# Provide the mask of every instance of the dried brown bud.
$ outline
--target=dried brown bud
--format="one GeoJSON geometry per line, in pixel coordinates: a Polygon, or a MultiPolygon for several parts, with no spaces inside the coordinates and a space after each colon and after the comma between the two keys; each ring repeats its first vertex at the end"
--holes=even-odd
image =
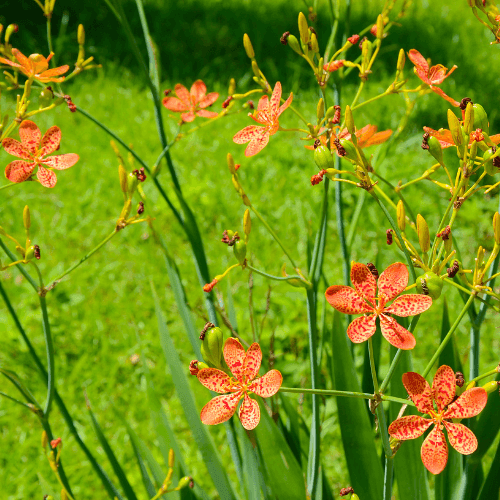
{"type": "Polygon", "coordinates": [[[318,149],[316,148],[318,147],[321,145],[321,141],[318,139],[317,138],[314,142],[314,146],[313,144],[314,149],[318,149]]]}
{"type": "Polygon", "coordinates": [[[387,229],[386,232],[386,241],[388,245],[392,245],[393,241],[393,230],[391,229],[387,229]]]}
{"type": "Polygon", "coordinates": [[[192,360],[189,365],[189,368],[190,374],[195,376],[197,375],[199,371],[198,364],[198,360],[192,360]]]}
{"type": "Polygon", "coordinates": [[[173,91],[170,89],[165,89],[167,90],[163,90],[165,91],[163,92],[165,96],[167,96],[173,91]]]}
{"type": "Polygon", "coordinates": [[[288,44],[288,37],[290,36],[290,32],[288,31],[287,31],[281,36],[280,40],[281,44],[286,45],[288,44]]]}
{"type": "Polygon", "coordinates": [[[230,238],[227,230],[224,230],[223,235],[221,239],[221,241],[229,246],[233,246],[236,242],[236,241],[240,240],[240,238],[238,234],[235,234],[230,238]]]}
{"type": "Polygon", "coordinates": [[[345,496],[349,494],[353,494],[354,493],[354,489],[351,487],[344,487],[346,488],[342,488],[339,493],[339,496],[345,496]]]}
{"type": "Polygon", "coordinates": [[[137,214],[140,215],[144,213],[144,204],[142,201],[140,202],[139,203],[137,211],[137,214]]]}
{"type": "Polygon", "coordinates": [[[222,104],[222,108],[224,109],[228,107],[230,102],[234,99],[233,98],[232,96],[228,96],[230,97],[226,98],[222,104]]]}
{"type": "Polygon", "coordinates": [[[358,34],[355,34],[348,38],[347,41],[354,45],[359,41],[360,37],[358,34]]]}
{"type": "Polygon", "coordinates": [[[464,97],[461,101],[459,106],[462,111],[465,111],[466,107],[469,102],[472,103],[472,102],[471,98],[467,97],[464,97]]]}
{"type": "Polygon", "coordinates": [[[362,48],[362,46],[365,41],[369,39],[366,36],[361,39],[359,44],[358,45],[361,50],[362,48]]]}
{"type": "Polygon", "coordinates": [[[38,260],[40,260],[41,257],[40,248],[38,245],[34,245],[33,249],[33,253],[34,257],[38,260]]]}
{"type": "Polygon", "coordinates": [[[459,387],[463,387],[465,380],[464,376],[462,372],[456,372],[455,375],[456,381],[456,385],[459,387]]]}
{"type": "Polygon", "coordinates": [[[139,170],[135,170],[132,172],[140,182],[144,182],[146,179],[146,177],[144,167],[140,167],[142,168],[139,170]]]}
{"type": "Polygon", "coordinates": [[[345,149],[341,144],[339,139],[337,137],[334,141],[335,147],[336,145],[338,155],[342,157],[346,156],[347,154],[346,150],[345,149]]]}
{"type": "Polygon", "coordinates": [[[207,322],[204,327],[202,331],[200,333],[200,340],[203,340],[207,331],[211,328],[214,328],[215,326],[213,323],[209,322],[207,322]]]}
{"type": "Polygon", "coordinates": [[[327,173],[326,170],[322,170],[318,172],[318,174],[312,176],[311,179],[311,185],[313,185],[313,186],[318,184],[323,181],[323,176],[327,173]]]}
{"type": "Polygon", "coordinates": [[[451,228],[448,224],[441,232],[436,235],[437,237],[441,237],[444,240],[448,240],[450,236],[451,232],[451,228]]]}
{"type": "Polygon", "coordinates": [[[423,148],[421,149],[427,150],[429,149],[428,138],[429,140],[430,134],[428,133],[424,133],[423,135],[423,139],[421,147],[423,148]]]}
{"type": "Polygon", "coordinates": [[[248,100],[250,101],[247,101],[247,104],[250,110],[251,109],[253,110],[255,108],[254,104],[252,100],[248,100]]]}
{"type": "Polygon", "coordinates": [[[341,108],[338,104],[334,106],[335,112],[333,119],[331,121],[332,124],[336,124],[340,123],[341,113],[341,108]]]}
{"type": "Polygon", "coordinates": [[[471,133],[471,140],[479,142],[484,141],[484,136],[482,132],[482,129],[479,128],[477,129],[471,133]]]}
{"type": "Polygon", "coordinates": [[[447,273],[449,278],[453,278],[457,273],[459,270],[459,264],[457,260],[455,260],[450,268],[447,268],[447,273]]]}
{"type": "Polygon", "coordinates": [[[378,279],[379,275],[378,271],[374,264],[372,263],[367,263],[367,267],[368,267],[371,273],[375,278],[376,279],[378,279]]]}

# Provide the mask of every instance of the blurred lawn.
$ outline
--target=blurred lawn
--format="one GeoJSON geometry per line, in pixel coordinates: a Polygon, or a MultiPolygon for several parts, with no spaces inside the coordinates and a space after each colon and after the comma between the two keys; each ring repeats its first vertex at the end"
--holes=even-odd
{"type": "MultiPolygon", "coordinates": [[[[188,431],[159,344],[149,282],[153,282],[160,294],[169,325],[186,367],[193,356],[186,344],[183,329],[168,282],[163,257],[145,224],[128,227],[47,296],[57,356],[57,385],[85,441],[100,456],[105,469],[113,475],[90,426],[83,393],[84,389],[134,488],[142,493],[141,479],[126,432],[115,411],[125,416],[160,461],[150,420],[141,363],[135,364],[133,356],[143,348],[155,383],[196,480],[210,491],[211,485],[188,431]]],[[[241,166],[240,179],[251,200],[287,244],[302,269],[306,269],[306,243],[317,228],[322,188],[310,186],[310,176],[318,171],[311,156],[294,134],[276,134],[262,153],[249,160],[243,156],[244,147],[233,144],[232,135],[249,123],[245,111],[202,128],[176,145],[171,151],[187,199],[195,210],[213,277],[234,261],[219,240],[224,229],[240,230],[244,209],[232,185],[224,157],[230,151],[241,166]]],[[[163,2],[157,0],[145,3],[152,35],[161,52],[163,88],[172,88],[179,81],[188,86],[199,77],[222,96],[212,109],[219,109],[230,78],[235,77],[240,91],[252,89],[251,72],[241,44],[242,33],[249,32],[260,64],[269,81],[281,80],[285,93],[294,90],[294,104],[313,123],[318,93],[307,66],[278,41],[283,31],[297,32],[296,21],[302,2],[163,2]]],[[[35,120],[43,131],[55,123],[64,131],[60,153],[77,152],[81,161],[73,168],[58,174],[58,185],[50,191],[33,182],[2,191],[0,221],[7,232],[23,240],[22,209],[27,203],[31,208],[33,241],[41,247],[40,269],[49,282],[111,232],[123,204],[117,176],[117,161],[106,135],[79,113],[72,114],[64,106],[35,120]]],[[[64,88],[76,104],[101,120],[131,145],[150,166],[160,152],[149,94],[133,56],[112,15],[101,2],[86,2],[83,9],[70,0],[57,0],[54,18],[58,62],[70,62],[76,54],[75,31],[79,21],[85,24],[89,51],[104,68],[85,74],[64,88]]],[[[489,47],[489,36],[463,5],[448,0],[438,3],[418,2],[386,41],[363,98],[378,94],[391,84],[399,48],[420,50],[424,56],[450,67],[455,63],[460,67],[442,86],[446,93],[458,99],[467,95],[493,111],[497,105],[498,74],[490,69],[499,63],[497,46],[489,47]]],[[[54,478],[39,448],[41,430],[33,417],[4,399],[0,403],[0,428],[3,446],[0,455],[0,482],[7,499],[40,497],[37,472],[57,490],[54,478]]],[[[276,367],[283,372],[287,386],[308,386],[307,329],[303,292],[284,285],[272,285],[270,305],[262,333],[263,352],[268,351],[271,335],[275,337],[276,367]]],[[[409,181],[432,164],[420,147],[422,126],[446,127],[446,103],[433,94],[420,99],[398,147],[379,169],[390,182],[409,181]]],[[[147,196],[146,213],[155,217],[155,227],[164,237],[176,259],[199,330],[206,321],[202,291],[197,281],[186,237],[149,180],[143,185],[147,196]]],[[[492,249],[491,215],[499,203],[493,195],[474,199],[459,215],[460,227],[455,233],[466,262],[471,267],[478,244],[492,249]]],[[[367,199],[350,257],[355,261],[378,261],[380,270],[403,257],[385,244],[386,221],[367,199]]],[[[51,420],[54,433],[63,438],[66,471],[78,499],[104,499],[97,479],[55,409],[51,420]]],[[[2,24],[16,22],[22,27],[12,43],[24,52],[46,52],[44,19],[33,1],[4,1],[2,24]]],[[[1,315],[0,365],[16,370],[42,401],[45,388],[7,312],[1,315]]],[[[38,301],[16,270],[4,273],[2,283],[18,310],[22,322],[42,359],[44,351],[38,301]]],[[[334,488],[348,481],[336,424],[335,401],[327,400],[324,409],[322,452],[325,469],[334,488]]],[[[431,228],[436,228],[448,197],[429,182],[411,187],[405,193],[415,212],[425,216],[431,228]]],[[[355,113],[357,126],[375,122],[381,129],[396,128],[405,106],[400,96],[389,96],[355,113]]],[[[258,221],[254,220],[250,248],[255,266],[277,275],[285,259],[258,221]]],[[[414,359],[415,370],[422,369],[430,352],[436,348],[443,298],[419,321],[414,359]]],[[[234,296],[239,332],[250,339],[247,274],[237,270],[219,288],[224,298],[229,285],[234,296]]],[[[324,274],[329,285],[343,282],[335,219],[331,216],[324,274]]],[[[498,327],[490,316],[484,326],[482,364],[485,369],[496,362],[499,349],[498,327]]],[[[353,2],[352,34],[373,21],[383,1],[353,2]]],[[[268,283],[255,275],[253,296],[256,318],[259,325],[265,312],[268,283]]],[[[344,188],[346,225],[353,213],[360,191],[344,188]]],[[[463,323],[456,336],[463,363],[467,365],[468,325],[463,323]]],[[[454,289],[444,290],[453,319],[462,303],[454,289]]],[[[351,102],[358,79],[353,71],[343,92],[343,105],[351,102]]],[[[133,2],[123,2],[137,36],[141,35],[133,2]]],[[[328,39],[328,18],[318,18],[320,45],[328,39]]],[[[199,409],[209,396],[194,382],[199,409]]],[[[12,115],[13,102],[2,94],[2,112],[12,115]]],[[[296,126],[293,113],[284,114],[281,125],[290,128],[296,126]]],[[[419,84],[408,60],[406,70],[410,87],[419,84]]],[[[164,111],[169,138],[176,132],[176,124],[164,111]]],[[[224,431],[211,429],[218,445],[224,446],[224,431]]],[[[166,168],[160,180],[173,197],[166,168]]],[[[3,150],[0,154],[2,166],[12,160],[3,150]]],[[[388,353],[382,350],[382,371],[387,367],[388,353]]],[[[496,133],[494,111],[490,113],[491,131],[496,133]]],[[[309,416],[307,397],[303,404],[303,415],[309,416]]],[[[363,349],[354,349],[361,365],[363,349]]]]}

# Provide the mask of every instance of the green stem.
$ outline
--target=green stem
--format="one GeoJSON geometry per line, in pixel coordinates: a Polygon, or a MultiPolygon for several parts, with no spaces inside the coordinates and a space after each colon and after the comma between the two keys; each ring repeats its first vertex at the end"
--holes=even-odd
{"type": "Polygon", "coordinates": [[[458,327],[463,317],[467,312],[469,308],[472,304],[476,294],[472,294],[469,298],[464,307],[457,318],[447,334],[444,338],[436,351],[429,362],[422,375],[424,378],[428,375],[434,364],[445,347],[451,338],[453,334],[458,327]]]}
{"type": "Polygon", "coordinates": [[[394,472],[394,457],[386,457],[385,463],[384,482],[384,493],[383,500],[391,500],[392,496],[393,470],[394,472]]]}
{"type": "Polygon", "coordinates": [[[362,210],[363,206],[366,196],[366,191],[361,189],[358,196],[358,200],[356,205],[355,210],[350,222],[349,232],[348,232],[346,245],[348,250],[352,247],[353,242],[357,232],[357,226],[362,210]]]}
{"type": "Polygon", "coordinates": [[[54,351],[48,314],[45,296],[40,295],[39,299],[42,312],[43,329],[46,347],[47,361],[47,397],[44,410],[45,417],[48,418],[51,408],[52,401],[54,393],[55,381],[55,377],[54,372],[55,368],[54,359],[54,351]]]}
{"type": "Polygon", "coordinates": [[[261,271],[248,264],[245,266],[252,271],[269,279],[277,281],[287,281],[292,279],[296,279],[305,282],[304,278],[302,276],[298,275],[291,275],[284,277],[282,277],[271,275],[263,271],[261,271]]]}
{"type": "Polygon", "coordinates": [[[18,185],[18,183],[10,183],[8,184],[7,184],[3,186],[0,187],[0,190],[2,190],[15,185],[18,185]]]}
{"type": "Polygon", "coordinates": [[[376,369],[374,357],[372,337],[371,336],[368,340],[368,348],[370,364],[374,390],[375,394],[379,394],[379,386],[378,382],[376,369]]]}
{"type": "Polygon", "coordinates": [[[477,376],[473,379],[466,383],[468,384],[465,385],[468,385],[473,382],[477,382],[482,379],[490,376],[499,373],[499,370],[497,366],[495,369],[489,371],[477,376]]]}
{"type": "MultiPolygon", "coordinates": [[[[28,273],[22,264],[15,264],[19,270],[32,286],[37,293],[40,291],[38,285],[31,275],[28,273]]],[[[17,258],[10,250],[0,238],[0,246],[10,259],[14,262],[18,260],[17,258]]]]}

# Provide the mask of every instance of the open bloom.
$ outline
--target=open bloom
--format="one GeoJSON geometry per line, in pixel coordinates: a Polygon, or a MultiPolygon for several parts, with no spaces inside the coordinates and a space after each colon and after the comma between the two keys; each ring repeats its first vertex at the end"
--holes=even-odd
{"type": "Polygon", "coordinates": [[[417,75],[425,84],[429,85],[430,89],[448,101],[454,106],[459,106],[460,103],[456,101],[444,93],[437,85],[441,84],[457,67],[455,64],[447,74],[447,68],[440,64],[433,66],[429,68],[427,61],[417,50],[411,49],[408,54],[410,60],[415,66],[415,71],[417,75]]]}
{"type": "Polygon", "coordinates": [[[281,83],[277,82],[275,86],[270,101],[267,94],[260,98],[257,110],[252,114],[248,113],[251,118],[262,126],[251,125],[246,127],[233,136],[233,141],[238,144],[243,144],[250,142],[245,151],[245,156],[249,157],[258,153],[268,144],[270,136],[275,134],[279,128],[278,118],[293,100],[293,92],[280,108],[280,101],[282,93],[281,83]]]}
{"type": "Polygon", "coordinates": [[[240,342],[234,338],[228,338],[224,344],[223,353],[225,361],[234,377],[229,377],[224,371],[214,368],[202,368],[197,374],[199,381],[209,389],[223,395],[215,397],[204,406],[200,414],[202,422],[208,425],[214,425],[227,421],[234,414],[239,401],[244,399],[239,409],[239,417],[244,428],[248,430],[254,429],[260,421],[260,411],[258,402],[248,396],[251,392],[263,397],[270,397],[277,393],[282,383],[282,374],[277,370],[271,370],[261,377],[256,379],[261,364],[262,354],[259,343],[253,343],[246,353],[240,342]]]}
{"type": "Polygon", "coordinates": [[[61,82],[66,78],[63,76],[59,77],[70,69],[68,65],[64,65],[53,69],[48,69],[50,60],[54,54],[52,53],[46,58],[40,54],[31,54],[28,58],[17,49],[13,47],[12,52],[18,63],[16,63],[0,56],[0,62],[16,68],[29,78],[32,78],[44,83],[49,82],[61,82]]]}
{"type": "Polygon", "coordinates": [[[353,263],[351,269],[351,281],[354,285],[354,289],[348,286],[340,285],[330,286],[325,293],[327,301],[337,310],[346,314],[355,314],[370,313],[353,320],[347,330],[347,335],[354,344],[363,342],[372,336],[376,330],[376,319],[379,318],[382,335],[394,346],[401,349],[412,349],[416,342],[414,336],[394,319],[391,314],[403,317],[413,316],[422,313],[432,305],[432,300],[429,296],[414,294],[401,295],[389,306],[385,305],[394,299],[406,288],[409,276],[406,266],[402,263],[395,263],[389,266],[380,276],[377,281],[367,266],[361,263],[353,263]]]}
{"type": "Polygon", "coordinates": [[[37,178],[43,186],[53,188],[57,181],[56,174],[51,169],[61,170],[69,168],[79,160],[79,156],[72,153],[54,156],[44,157],[60,148],[61,130],[56,126],[51,127],[42,137],[41,132],[35,123],[29,120],[24,120],[19,127],[21,142],[11,138],[7,138],[2,141],[2,146],[7,153],[22,159],[14,161],[7,165],[4,175],[12,182],[19,183],[28,180],[33,174],[34,170],[38,165],[37,178]]]}
{"type": "Polygon", "coordinates": [[[402,379],[407,392],[419,411],[431,417],[425,418],[415,415],[405,416],[397,419],[390,425],[388,431],[391,436],[400,440],[414,439],[420,436],[434,423],[434,428],[425,439],[421,448],[421,456],[424,466],[433,474],[439,474],[446,466],[448,455],[448,449],[442,427],[446,428],[450,444],[461,454],[468,455],[474,452],[477,448],[477,439],[471,430],[462,424],[451,422],[452,419],[472,418],[483,410],[487,402],[487,393],[484,388],[477,387],[466,390],[454,401],[456,385],[454,372],[451,367],[444,365],[437,370],[431,388],[426,380],[419,374],[412,372],[405,373],[402,379]]]}
{"type": "Polygon", "coordinates": [[[181,112],[181,119],[185,122],[192,122],[198,116],[206,118],[213,118],[218,116],[218,112],[208,111],[204,109],[210,106],[218,99],[219,95],[216,91],[206,95],[207,89],[203,81],[199,79],[192,84],[190,91],[181,84],[176,84],[174,88],[177,97],[170,97],[168,96],[163,99],[163,105],[171,111],[177,112],[181,112]]]}
{"type": "MultiPolygon", "coordinates": [[[[425,132],[437,138],[442,148],[447,148],[455,145],[452,135],[450,130],[444,129],[435,130],[429,127],[424,126],[423,128],[425,132]]],[[[500,143],[500,133],[489,137],[493,143],[497,144],[500,143]]],[[[475,139],[474,134],[471,134],[469,142],[469,147],[475,139]]]]}

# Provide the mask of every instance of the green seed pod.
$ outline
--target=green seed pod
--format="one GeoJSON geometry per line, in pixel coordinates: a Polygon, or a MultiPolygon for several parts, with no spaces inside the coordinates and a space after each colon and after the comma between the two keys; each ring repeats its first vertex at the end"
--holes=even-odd
{"type": "Polygon", "coordinates": [[[233,246],[233,251],[239,263],[242,264],[245,262],[246,256],[246,247],[247,247],[246,243],[242,240],[237,240],[233,246]]]}
{"type": "Polygon", "coordinates": [[[429,229],[424,217],[419,214],[417,216],[417,232],[420,246],[421,250],[425,253],[429,251],[430,247],[430,240],[429,229]]]}
{"type": "Polygon", "coordinates": [[[190,485],[192,478],[189,476],[185,476],[179,480],[177,487],[173,490],[171,491],[178,491],[190,485]]]}
{"type": "Polygon", "coordinates": [[[345,139],[341,139],[340,142],[342,146],[345,150],[347,154],[347,158],[348,158],[357,162],[359,162],[359,160],[356,148],[352,142],[350,141],[352,140],[345,139]]]}
{"type": "Polygon", "coordinates": [[[310,38],[310,33],[306,17],[305,16],[301,11],[298,16],[298,25],[300,34],[301,42],[305,45],[309,42],[310,38]]]}
{"type": "Polygon", "coordinates": [[[249,37],[245,32],[243,39],[243,43],[247,56],[251,59],[255,58],[255,53],[251,42],[249,37]]]}
{"type": "Polygon", "coordinates": [[[473,105],[474,113],[474,120],[473,129],[480,129],[487,134],[489,134],[489,125],[488,118],[487,114],[484,109],[481,105],[477,103],[473,105]]]}
{"type": "Polygon", "coordinates": [[[320,145],[314,151],[314,160],[316,164],[320,170],[325,170],[329,168],[334,168],[334,163],[331,152],[326,146],[320,145]]]}
{"type": "Polygon", "coordinates": [[[433,300],[437,300],[441,294],[444,282],[433,272],[429,272],[417,278],[416,285],[417,290],[422,294],[430,296],[433,300]]]}
{"type": "Polygon", "coordinates": [[[441,145],[436,137],[432,136],[431,135],[427,141],[429,147],[428,151],[442,166],[443,162],[443,156],[442,149],[441,145]]]}
{"type": "Polygon", "coordinates": [[[30,246],[27,251],[24,258],[27,261],[29,261],[33,259],[34,257],[34,250],[35,250],[34,246],[30,246]]]}
{"type": "Polygon", "coordinates": [[[53,93],[48,89],[44,88],[45,89],[42,89],[40,93],[38,102],[40,108],[44,108],[50,106],[54,97],[53,93]]]}
{"type": "Polygon", "coordinates": [[[221,368],[221,364],[223,343],[223,333],[221,329],[217,327],[215,327],[208,330],[205,334],[201,347],[201,352],[203,356],[205,362],[211,366],[217,368],[221,368]]]}
{"type": "Polygon", "coordinates": [[[474,110],[473,105],[470,101],[466,107],[464,119],[464,130],[467,135],[468,135],[472,132],[473,128],[474,120],[474,110]]]}
{"type": "Polygon", "coordinates": [[[290,46],[297,54],[302,55],[303,53],[301,49],[300,45],[297,38],[293,35],[289,35],[288,40],[288,46],[290,46]]]}
{"type": "Polygon", "coordinates": [[[494,152],[492,148],[489,148],[483,155],[483,160],[489,160],[484,163],[484,169],[487,174],[493,176],[498,173],[500,172],[500,168],[496,167],[493,163],[493,160],[488,159],[493,155],[495,151],[494,152]]]}
{"type": "Polygon", "coordinates": [[[352,112],[350,106],[346,106],[345,111],[345,118],[346,126],[351,136],[355,138],[355,126],[353,117],[352,112]]]}

